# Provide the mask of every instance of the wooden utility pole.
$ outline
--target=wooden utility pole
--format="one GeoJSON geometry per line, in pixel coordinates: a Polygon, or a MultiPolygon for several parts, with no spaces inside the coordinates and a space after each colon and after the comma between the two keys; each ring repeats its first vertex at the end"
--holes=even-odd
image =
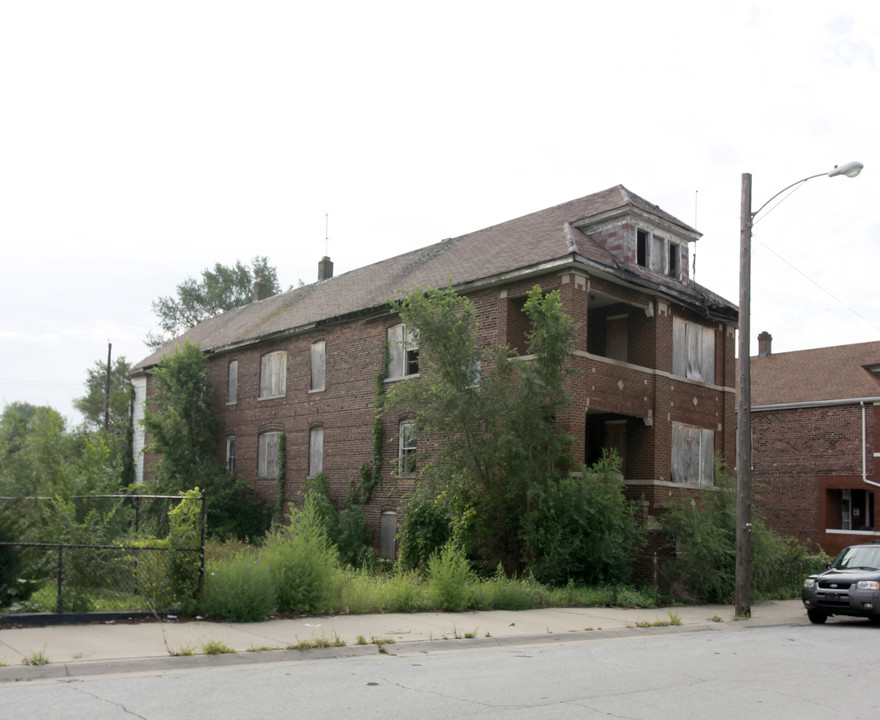
{"type": "Polygon", "coordinates": [[[108,350],[105,381],[105,395],[104,418],[104,430],[109,431],[109,411],[110,403],[111,381],[111,357],[112,345],[108,340],[108,350]]]}
{"type": "Polygon", "coordinates": [[[736,464],[736,557],[735,580],[735,616],[745,618],[750,617],[751,613],[752,449],[750,409],[751,404],[750,369],[750,332],[751,239],[753,218],[751,207],[752,177],[750,173],[743,173],[741,200],[739,330],[738,346],[739,370],[737,403],[736,464]]]}

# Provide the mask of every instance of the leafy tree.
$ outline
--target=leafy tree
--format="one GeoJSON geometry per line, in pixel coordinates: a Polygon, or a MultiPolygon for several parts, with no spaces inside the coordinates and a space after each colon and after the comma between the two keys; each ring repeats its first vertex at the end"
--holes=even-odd
{"type": "Polygon", "coordinates": [[[0,418],[0,495],[19,497],[54,494],[69,492],[77,459],[77,446],[74,436],[68,433],[66,422],[62,415],[48,406],[34,406],[27,403],[13,403],[6,406],[0,418]]]}
{"type": "Polygon", "coordinates": [[[158,460],[154,465],[154,485],[160,493],[172,494],[198,487],[204,488],[208,496],[208,530],[213,536],[255,537],[265,531],[268,521],[268,510],[251,487],[235,480],[222,465],[216,452],[221,434],[213,388],[209,378],[207,360],[196,344],[176,345],[175,352],[162,359],[156,367],[152,379],[155,390],[145,406],[143,423],[150,441],[147,450],[157,454],[158,460]]]}
{"type": "MultiPolygon", "coordinates": [[[[129,374],[132,366],[123,357],[118,357],[110,369],[109,417],[108,430],[116,436],[124,437],[129,424],[131,403],[129,374]]],[[[104,429],[105,409],[107,402],[107,388],[106,365],[104,361],[98,360],[88,370],[85,384],[86,396],[74,399],[74,407],[83,415],[87,428],[94,431],[104,429]]]]}
{"type": "Polygon", "coordinates": [[[421,378],[395,384],[386,397],[385,409],[413,415],[424,442],[419,442],[420,466],[429,497],[449,515],[453,537],[488,569],[494,569],[500,561],[508,572],[520,572],[534,561],[534,513],[551,484],[568,475],[572,439],[556,424],[555,414],[571,404],[565,387],[570,373],[568,361],[573,352],[575,324],[562,310],[558,292],[544,293],[536,286],[530,293],[523,309],[531,323],[528,352],[535,359],[523,362],[507,347],[496,348],[489,363],[478,345],[476,311],[467,298],[456,295],[452,289],[422,291],[416,288],[393,306],[409,330],[418,336],[421,378]]]}
{"type": "Polygon", "coordinates": [[[88,370],[85,384],[86,396],[74,399],[74,407],[83,415],[85,428],[93,435],[102,435],[101,439],[109,451],[106,461],[112,470],[118,477],[117,485],[121,487],[130,484],[134,479],[134,468],[131,447],[133,430],[131,414],[132,398],[132,390],[129,375],[131,367],[124,357],[119,357],[111,367],[110,375],[109,404],[107,390],[107,369],[104,361],[98,360],[88,370]],[[107,412],[107,426],[105,429],[105,408],[107,412]]]}
{"type": "Polygon", "coordinates": [[[249,266],[243,264],[238,259],[233,267],[215,263],[214,269],[203,269],[201,279],[188,278],[178,285],[176,297],[169,296],[161,297],[152,303],[152,307],[163,333],[159,335],[150,334],[145,343],[154,350],[206,319],[249,303],[253,300],[253,285],[258,278],[264,282],[267,296],[277,294],[280,290],[276,268],[269,265],[266,256],[255,256],[249,266]]]}

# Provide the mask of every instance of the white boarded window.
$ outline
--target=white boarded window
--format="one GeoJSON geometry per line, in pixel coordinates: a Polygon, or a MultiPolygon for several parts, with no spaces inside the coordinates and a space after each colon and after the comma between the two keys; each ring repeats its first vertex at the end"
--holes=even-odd
{"type": "Polygon", "coordinates": [[[325,341],[319,341],[311,344],[311,356],[310,391],[323,391],[325,388],[325,369],[326,347],[325,341]]]}
{"type": "Polygon", "coordinates": [[[259,436],[258,459],[258,477],[265,479],[277,479],[278,471],[278,453],[281,433],[274,431],[263,433],[259,436]]]}
{"type": "Polygon", "coordinates": [[[237,404],[238,377],[238,360],[234,360],[229,362],[228,369],[227,404],[237,404]]]}
{"type": "Polygon", "coordinates": [[[675,317],[673,321],[673,374],[708,383],[715,383],[715,333],[713,328],[700,325],[675,317]]]}
{"type": "Polygon", "coordinates": [[[284,350],[263,355],[261,362],[260,399],[283,397],[286,393],[286,376],[287,354],[284,350]]]}
{"type": "Polygon", "coordinates": [[[419,373],[419,350],[417,341],[413,334],[402,323],[388,328],[387,335],[389,354],[387,373],[387,379],[400,379],[419,373]]]}
{"type": "Polygon", "coordinates": [[[707,429],[681,423],[672,422],[672,481],[678,483],[698,484],[708,486],[714,485],[714,430],[707,429]]]}
{"type": "Polygon", "coordinates": [[[310,434],[309,463],[309,472],[308,476],[311,478],[315,477],[323,471],[324,433],[324,427],[316,427],[311,429],[310,434]]]}
{"type": "Polygon", "coordinates": [[[389,511],[390,512],[383,512],[380,519],[380,531],[379,554],[380,558],[390,560],[394,560],[396,556],[397,513],[389,511]]]}
{"type": "Polygon", "coordinates": [[[399,442],[398,475],[402,476],[414,476],[417,470],[416,461],[416,456],[417,444],[415,424],[411,422],[400,423],[399,442]]]}

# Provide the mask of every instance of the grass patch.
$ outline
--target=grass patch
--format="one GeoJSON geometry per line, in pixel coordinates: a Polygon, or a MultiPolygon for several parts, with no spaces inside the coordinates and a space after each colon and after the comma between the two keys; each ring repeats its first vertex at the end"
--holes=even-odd
{"type": "Polygon", "coordinates": [[[230,654],[236,651],[222,641],[216,640],[208,640],[200,645],[203,654],[210,655],[230,654]]]}
{"type": "Polygon", "coordinates": [[[307,650],[320,648],[343,647],[347,644],[337,636],[334,630],[330,638],[323,636],[309,640],[301,641],[298,639],[298,643],[288,645],[285,649],[292,650],[307,650]]]}
{"type": "Polygon", "coordinates": [[[31,651],[29,654],[22,658],[22,664],[25,665],[39,666],[49,664],[50,662],[49,658],[45,655],[45,647],[40,651],[31,651]]]}

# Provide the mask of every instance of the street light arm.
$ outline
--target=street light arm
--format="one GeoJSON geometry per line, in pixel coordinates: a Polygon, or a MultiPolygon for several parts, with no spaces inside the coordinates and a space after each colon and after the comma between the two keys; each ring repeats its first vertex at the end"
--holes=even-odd
{"type": "Polygon", "coordinates": [[[823,176],[833,177],[842,176],[853,178],[857,176],[863,168],[863,164],[859,162],[850,162],[840,166],[836,166],[830,171],[808,176],[793,183],[776,193],[755,211],[751,213],[751,219],[754,220],[760,212],[779,196],[791,189],[802,184],[811,179],[823,176]]]}

